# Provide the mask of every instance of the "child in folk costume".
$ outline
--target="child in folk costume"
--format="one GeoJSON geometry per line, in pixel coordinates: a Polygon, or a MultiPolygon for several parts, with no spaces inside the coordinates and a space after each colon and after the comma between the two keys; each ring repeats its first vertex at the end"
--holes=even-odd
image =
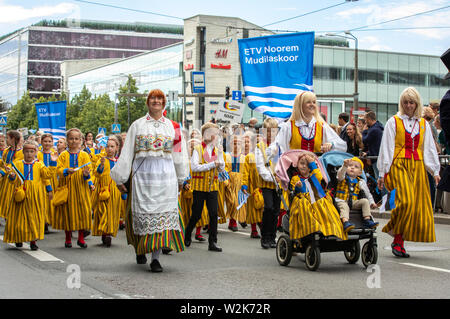
{"type": "MultiPolygon", "coordinates": [[[[56,174],[54,174],[51,179],[46,182],[44,186],[48,192],[48,198],[43,202],[45,215],[45,234],[49,234],[48,226],[52,224],[52,217],[54,214],[53,212],[54,208],[51,202],[53,198],[53,192],[57,185],[57,181],[56,174]]],[[[51,160],[51,155],[57,153],[53,148],[53,136],[45,132],[41,137],[41,149],[37,155],[37,159],[41,162],[47,167],[49,167],[51,160]]]]}
{"type": "Polygon", "coordinates": [[[55,192],[55,197],[53,203],[55,207],[55,211],[52,228],[56,229],[65,230],[66,237],[65,242],[65,248],[72,248],[72,231],[78,231],[78,236],[77,245],[83,248],[88,248],[84,240],[84,231],[91,229],[91,193],[95,188],[90,177],[90,158],[88,154],[81,150],[82,144],[82,134],[80,130],[76,128],[72,128],[66,132],[68,150],[62,152],[59,157],[57,170],[58,178],[58,187],[55,192]]]}
{"type": "Polygon", "coordinates": [[[428,180],[426,171],[431,172],[437,185],[440,180],[440,164],[430,126],[421,116],[423,108],[419,92],[414,88],[408,87],[402,93],[399,100],[399,112],[388,120],[384,129],[379,156],[377,162],[379,173],[378,186],[381,190],[385,186],[389,192],[396,189],[395,202],[395,207],[392,211],[390,221],[383,227],[382,231],[394,236],[392,246],[392,253],[398,257],[409,257],[404,246],[404,241],[425,242],[434,242],[436,239],[433,213],[428,180]]]}
{"type": "Polygon", "coordinates": [[[265,249],[277,247],[275,242],[277,221],[280,207],[281,198],[277,192],[277,188],[272,161],[269,160],[266,154],[266,148],[274,141],[278,128],[278,122],[273,118],[265,118],[263,125],[263,140],[257,144],[255,151],[256,168],[261,179],[261,183],[259,187],[261,189],[264,200],[264,207],[262,220],[261,239],[261,246],[265,249]]]}
{"type": "Polygon", "coordinates": [[[208,210],[209,218],[209,235],[208,239],[209,245],[208,250],[212,251],[221,252],[222,248],[218,247],[216,243],[217,242],[218,196],[219,186],[218,175],[219,171],[223,171],[225,167],[223,151],[215,146],[219,135],[219,129],[216,124],[209,122],[202,126],[202,130],[203,144],[195,146],[191,159],[192,182],[191,186],[193,190],[193,196],[192,215],[186,228],[185,241],[185,245],[189,247],[191,243],[191,234],[194,228],[201,216],[205,201],[208,210]]]}
{"type": "MultiPolygon", "coordinates": [[[[22,143],[23,139],[21,133],[15,130],[7,131],[6,137],[7,143],[9,147],[3,151],[2,160],[2,167],[4,172],[7,173],[5,170],[7,167],[11,168],[11,164],[16,160],[22,160],[23,158],[22,143]]],[[[14,185],[10,183],[4,178],[0,180],[0,193],[5,200],[0,201],[0,217],[7,218],[7,213],[10,205],[12,201],[14,190],[14,185]]]]}
{"type": "Polygon", "coordinates": [[[360,177],[363,171],[364,166],[361,160],[356,157],[349,159],[345,159],[343,164],[337,173],[337,181],[338,181],[335,198],[336,205],[340,212],[340,216],[342,221],[345,233],[347,232],[355,227],[355,225],[349,221],[349,217],[350,209],[362,209],[363,222],[363,226],[367,228],[376,228],[379,223],[372,220],[371,212],[371,208],[378,208],[370,192],[366,182],[360,177]],[[361,191],[362,191],[366,198],[357,199],[361,191]]]}
{"type": "Polygon", "coordinates": [[[57,142],[56,149],[59,156],[63,151],[65,151],[67,148],[67,143],[66,138],[62,137],[60,137],[57,142]]]}
{"type": "MultiPolygon", "coordinates": [[[[191,185],[191,181],[192,171],[190,171],[188,178],[184,181],[182,189],[180,193],[179,198],[182,214],[184,225],[187,225],[192,214],[193,195],[193,191],[191,185]]],[[[196,227],[195,239],[201,242],[206,240],[201,234],[201,229],[209,224],[208,212],[205,204],[200,220],[197,222],[196,227]]],[[[201,140],[196,139],[192,139],[188,141],[188,148],[189,158],[191,158],[193,149],[197,145],[201,144],[201,140]]]]}
{"type": "Polygon", "coordinates": [[[23,149],[24,159],[14,161],[12,165],[13,169],[8,168],[10,172],[7,178],[15,190],[7,214],[7,221],[5,227],[4,238],[4,242],[11,243],[16,243],[16,247],[22,247],[22,242],[29,241],[31,250],[37,250],[36,240],[41,240],[44,238],[45,216],[43,201],[44,203],[47,197],[43,186],[56,172],[57,158],[57,154],[51,154],[50,160],[48,169],[42,162],[36,160],[36,156],[38,151],[38,144],[34,141],[26,141],[23,149]]]}
{"type": "Polygon", "coordinates": [[[261,224],[262,220],[263,209],[264,203],[263,198],[261,202],[262,192],[258,187],[260,183],[260,178],[256,166],[255,156],[253,152],[255,143],[253,140],[255,137],[252,132],[246,132],[244,135],[244,155],[245,153],[244,167],[242,175],[242,183],[241,190],[249,195],[246,203],[247,213],[246,223],[251,225],[251,233],[250,237],[258,239],[261,238],[257,229],[257,224],[261,224]]]}
{"type": "Polygon", "coordinates": [[[320,232],[325,236],[336,236],[346,241],[348,235],[343,231],[343,226],[339,218],[339,214],[334,206],[330,197],[325,192],[321,185],[322,175],[318,167],[313,153],[304,152],[298,155],[298,161],[295,157],[291,160],[296,167],[298,174],[293,176],[290,181],[290,189],[294,191],[295,196],[291,205],[291,213],[289,223],[289,233],[291,239],[299,239],[316,232],[320,232]]]}
{"type": "Polygon", "coordinates": [[[107,247],[111,247],[111,236],[115,237],[117,234],[121,212],[124,207],[123,202],[126,198],[127,194],[123,194],[117,189],[116,184],[111,178],[110,173],[117,160],[116,155],[119,151],[120,143],[117,137],[113,136],[109,136],[106,149],[106,156],[102,157],[96,164],[95,173],[97,182],[92,204],[94,215],[92,236],[102,236],[102,242],[107,247]]]}
{"type": "Polygon", "coordinates": [[[1,166],[1,162],[4,150],[5,150],[7,146],[6,139],[5,134],[4,136],[1,132],[0,135],[0,168],[1,166]]]}
{"type": "Polygon", "coordinates": [[[225,197],[227,210],[227,214],[229,218],[229,223],[228,228],[233,231],[237,231],[238,229],[236,220],[238,220],[241,224],[246,222],[246,212],[247,208],[245,203],[238,211],[239,202],[238,195],[242,185],[242,177],[244,169],[245,155],[242,154],[241,149],[242,147],[241,136],[237,135],[231,135],[231,152],[226,154],[226,165],[228,168],[230,179],[229,179],[225,189],[225,197]]]}

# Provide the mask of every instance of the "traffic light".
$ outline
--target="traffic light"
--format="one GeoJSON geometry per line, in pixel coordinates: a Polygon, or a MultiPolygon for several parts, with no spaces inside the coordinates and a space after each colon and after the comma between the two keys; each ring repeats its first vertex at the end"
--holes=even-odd
{"type": "Polygon", "coordinates": [[[226,86],[225,94],[225,98],[227,101],[230,97],[231,96],[230,91],[230,87],[228,86],[226,86]]]}

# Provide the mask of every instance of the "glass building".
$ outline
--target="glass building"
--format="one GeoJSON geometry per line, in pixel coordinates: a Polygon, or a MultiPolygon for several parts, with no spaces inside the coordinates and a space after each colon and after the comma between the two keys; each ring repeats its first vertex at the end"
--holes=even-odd
{"type": "Polygon", "coordinates": [[[46,95],[59,94],[62,82],[60,65],[63,60],[125,58],[182,41],[183,26],[152,24],[130,24],[82,20],[74,27],[64,21],[50,22],[44,21],[0,38],[0,97],[13,105],[27,89],[32,97],[46,95]]]}
{"type": "MultiPolygon", "coordinates": [[[[117,61],[70,76],[68,80],[68,88],[70,97],[80,93],[84,86],[94,95],[108,94],[113,101],[119,91],[120,86],[125,86],[129,75],[135,79],[139,92],[143,93],[155,88],[159,88],[164,92],[175,91],[182,92],[182,75],[180,71],[182,66],[183,48],[183,44],[175,44],[162,48],[156,49],[150,52],[144,53],[117,61]]],[[[171,118],[181,122],[182,98],[175,101],[170,101],[167,107],[171,118]]]]}

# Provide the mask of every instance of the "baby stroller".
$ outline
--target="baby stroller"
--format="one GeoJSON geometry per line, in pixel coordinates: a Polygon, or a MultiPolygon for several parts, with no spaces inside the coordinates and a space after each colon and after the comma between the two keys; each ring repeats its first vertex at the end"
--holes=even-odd
{"type": "MultiPolygon", "coordinates": [[[[343,240],[334,236],[325,236],[321,233],[313,233],[299,239],[292,240],[289,235],[289,226],[290,210],[282,219],[282,234],[278,237],[276,252],[277,259],[280,265],[288,267],[294,251],[305,254],[305,265],[308,270],[313,271],[317,270],[320,265],[320,254],[323,252],[332,252],[343,251],[345,257],[349,263],[353,264],[357,262],[361,256],[363,265],[367,267],[371,264],[376,264],[378,256],[375,230],[371,229],[366,229],[362,227],[362,217],[360,212],[356,211],[350,211],[350,221],[355,224],[355,228],[348,232],[348,240],[343,240]],[[361,239],[370,239],[364,245],[361,251],[360,242],[361,239]]],[[[319,158],[312,153],[302,150],[291,150],[284,153],[280,158],[276,167],[276,173],[281,182],[283,189],[288,190],[290,180],[296,170],[296,166],[299,156],[306,152],[312,154],[316,160],[316,164],[320,170],[323,177],[322,181],[324,190],[330,190],[333,197],[337,184],[336,174],[338,169],[343,163],[344,159],[354,157],[351,154],[339,152],[330,152],[323,155],[319,158]]],[[[294,195],[291,190],[290,204],[294,195]]]]}

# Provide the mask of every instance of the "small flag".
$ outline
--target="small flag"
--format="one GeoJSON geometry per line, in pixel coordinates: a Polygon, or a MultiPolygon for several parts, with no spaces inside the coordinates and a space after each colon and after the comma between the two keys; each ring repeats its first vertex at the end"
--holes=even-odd
{"type": "Polygon", "coordinates": [[[238,202],[239,204],[237,208],[235,209],[239,210],[247,201],[250,195],[249,194],[245,194],[243,191],[239,190],[238,195],[238,202]]]}
{"type": "Polygon", "coordinates": [[[22,185],[24,183],[25,179],[24,175],[21,173],[19,169],[15,166],[13,162],[11,162],[12,167],[14,171],[19,179],[22,185]]]}
{"type": "Polygon", "coordinates": [[[108,138],[107,136],[103,136],[105,137],[100,137],[102,138],[98,139],[98,141],[97,145],[101,147],[105,147],[106,149],[108,138]]]}
{"type": "Polygon", "coordinates": [[[229,174],[225,171],[221,171],[223,172],[219,172],[218,179],[221,183],[222,182],[226,180],[229,180],[230,178],[229,174]]]}
{"type": "Polygon", "coordinates": [[[392,191],[383,196],[382,200],[382,204],[380,207],[380,212],[384,212],[392,210],[396,207],[395,203],[396,189],[393,189],[392,191]]]}

